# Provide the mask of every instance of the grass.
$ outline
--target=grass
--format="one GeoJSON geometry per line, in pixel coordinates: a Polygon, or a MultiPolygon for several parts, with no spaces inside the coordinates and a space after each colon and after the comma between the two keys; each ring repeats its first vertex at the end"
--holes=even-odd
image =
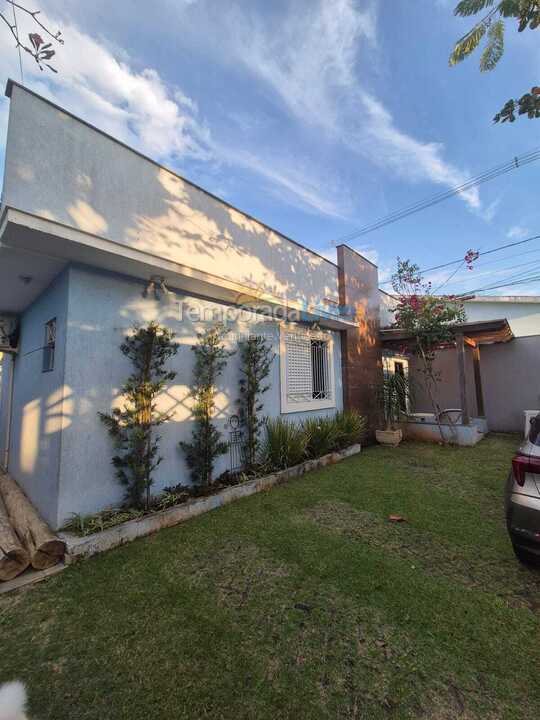
{"type": "Polygon", "coordinates": [[[503,486],[517,437],[491,436],[471,450],[410,443],[396,449],[372,448],[346,461],[77,565],[32,590],[0,598],[0,680],[22,678],[30,688],[32,718],[62,720],[218,718],[250,719],[329,718],[520,719],[540,715],[540,575],[517,564],[505,533],[502,503],[503,486]],[[408,522],[397,525],[386,521],[391,512],[404,516],[408,522]]]}

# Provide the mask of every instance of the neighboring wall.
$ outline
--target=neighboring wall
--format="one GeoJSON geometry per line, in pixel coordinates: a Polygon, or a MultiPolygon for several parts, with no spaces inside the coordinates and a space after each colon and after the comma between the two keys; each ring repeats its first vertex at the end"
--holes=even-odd
{"type": "MultiPolygon", "coordinates": [[[[141,297],[143,285],[125,277],[95,272],[82,268],[71,268],[70,273],[69,314],[66,353],[65,393],[73,398],[69,419],[63,432],[60,482],[59,525],[74,511],[88,513],[121,501],[123,490],[115,478],[110,460],[113,452],[110,438],[97,415],[98,411],[109,411],[112,402],[118,402],[118,391],[132,369],[118,347],[133,324],[156,320],[176,332],[180,351],[169,365],[179,374],[160,398],[159,409],[174,413],[174,419],[160,428],[161,443],[160,454],[165,458],[155,474],[155,492],[173,484],[189,482],[189,473],[177,442],[190,439],[192,430],[190,389],[192,385],[193,354],[191,347],[196,340],[196,332],[208,328],[208,322],[195,322],[193,313],[221,312],[226,306],[196,298],[176,295],[167,303],[141,297]]],[[[269,380],[271,388],[264,396],[263,415],[274,416],[280,415],[279,324],[254,313],[240,313],[236,308],[229,308],[230,328],[226,341],[231,349],[236,349],[238,339],[250,333],[266,334],[276,355],[269,380]]],[[[236,354],[229,361],[218,387],[216,424],[228,440],[230,417],[237,413],[239,362],[236,354]]],[[[334,369],[337,409],[342,409],[340,334],[334,334],[334,369]]],[[[217,464],[216,475],[229,467],[229,456],[223,456],[217,464]]],[[[309,413],[287,414],[287,419],[298,420],[309,413]]],[[[312,411],[311,415],[334,414],[333,410],[312,411]]]]}
{"type": "Polygon", "coordinates": [[[481,371],[484,390],[484,399],[489,428],[494,431],[509,432],[523,432],[524,422],[523,411],[540,409],[540,335],[526,337],[519,337],[508,343],[481,347],[481,371]]]}
{"type": "Polygon", "coordinates": [[[11,87],[11,100],[3,195],[5,205],[40,216],[176,263],[307,305],[328,306],[324,298],[338,301],[338,279],[336,266],[178,176],[14,83],[11,87]]]}
{"type": "Polygon", "coordinates": [[[41,511],[47,522],[56,525],[56,513],[62,425],[70,422],[72,398],[64,393],[64,360],[68,282],[68,273],[64,272],[22,315],[19,351],[15,363],[9,471],[41,511]],[[54,370],[42,373],[43,349],[45,335],[45,324],[53,318],[57,320],[57,331],[54,370]]]}
{"type": "Polygon", "coordinates": [[[540,334],[540,298],[533,296],[529,297],[525,296],[519,297],[508,296],[495,299],[484,297],[465,302],[465,309],[468,321],[475,322],[477,321],[506,318],[515,337],[522,337],[540,334]]]}

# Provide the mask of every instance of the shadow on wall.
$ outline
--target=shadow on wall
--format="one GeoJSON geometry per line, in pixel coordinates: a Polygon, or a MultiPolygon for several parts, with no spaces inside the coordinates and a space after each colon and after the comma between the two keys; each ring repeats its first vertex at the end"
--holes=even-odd
{"type": "Polygon", "coordinates": [[[20,172],[24,159],[15,168],[19,186],[14,193],[19,207],[42,217],[53,220],[204,272],[307,305],[326,305],[324,298],[338,299],[337,270],[333,264],[204,192],[166,169],[142,158],[92,130],[98,150],[89,150],[88,136],[75,159],[61,142],[64,133],[57,133],[53,144],[61,156],[46,163],[35,163],[32,172],[20,172]],[[50,175],[61,160],[62,168],[58,167],[58,177],[63,178],[63,185],[50,183],[50,175]],[[91,157],[97,153],[101,146],[102,162],[93,164],[91,157]]]}

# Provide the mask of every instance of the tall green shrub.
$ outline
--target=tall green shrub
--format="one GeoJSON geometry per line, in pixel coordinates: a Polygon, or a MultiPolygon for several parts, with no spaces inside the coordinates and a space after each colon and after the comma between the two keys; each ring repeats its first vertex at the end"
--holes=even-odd
{"type": "Polygon", "coordinates": [[[153,429],[170,419],[170,414],[157,412],[155,400],[167,383],[175,378],[176,373],[165,369],[167,361],[178,352],[173,333],[154,322],[145,327],[136,327],[133,335],[125,338],[120,347],[121,352],[131,360],[134,370],[120,390],[126,401],[122,408],[116,408],[110,413],[97,413],[108,429],[118,453],[112,459],[118,480],[126,487],[126,500],[129,505],[138,508],[148,508],[150,501],[150,489],[153,482],[152,474],[163,458],[158,456],[159,440],[153,433],[153,429]]]}
{"type": "Polygon", "coordinates": [[[270,384],[264,384],[270,373],[271,366],[275,356],[268,342],[261,336],[252,335],[246,340],[239,343],[240,363],[240,382],[239,414],[241,425],[244,431],[244,457],[246,469],[251,471],[257,463],[260,447],[260,432],[265,420],[259,414],[263,407],[261,396],[268,391],[270,384]]]}
{"type": "Polygon", "coordinates": [[[269,419],[266,424],[266,434],[262,450],[263,461],[273,470],[281,470],[298,464],[306,460],[309,436],[304,427],[279,417],[274,419],[269,419]]]}
{"type": "Polygon", "coordinates": [[[195,401],[193,412],[194,426],[191,443],[182,441],[178,444],[184,453],[194,484],[206,488],[212,481],[213,471],[216,459],[227,451],[228,445],[221,438],[221,434],[212,422],[215,406],[216,383],[226,364],[227,358],[235,353],[226,350],[223,340],[225,329],[220,324],[197,335],[198,341],[192,348],[195,355],[194,376],[192,395],[195,401]]]}

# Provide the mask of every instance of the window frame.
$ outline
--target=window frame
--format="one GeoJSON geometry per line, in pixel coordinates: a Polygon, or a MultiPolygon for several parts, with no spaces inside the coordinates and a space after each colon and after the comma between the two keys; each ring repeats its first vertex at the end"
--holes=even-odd
{"type": "Polygon", "coordinates": [[[42,373],[51,372],[55,369],[55,355],[57,326],[57,318],[53,317],[44,324],[44,341],[42,357],[42,373]],[[54,328],[54,337],[52,341],[50,339],[50,328],[54,328]]]}
{"type": "MultiPolygon", "coordinates": [[[[332,332],[320,330],[312,330],[300,326],[289,325],[280,325],[280,349],[279,353],[280,365],[281,414],[285,414],[336,408],[336,385],[334,367],[334,338],[332,332]],[[288,397],[287,388],[287,372],[288,368],[287,357],[287,334],[297,335],[310,341],[315,340],[327,342],[327,356],[328,385],[329,398],[315,399],[298,402],[291,401],[288,397]]],[[[312,360],[310,347],[309,373],[312,373],[312,360]]]]}

